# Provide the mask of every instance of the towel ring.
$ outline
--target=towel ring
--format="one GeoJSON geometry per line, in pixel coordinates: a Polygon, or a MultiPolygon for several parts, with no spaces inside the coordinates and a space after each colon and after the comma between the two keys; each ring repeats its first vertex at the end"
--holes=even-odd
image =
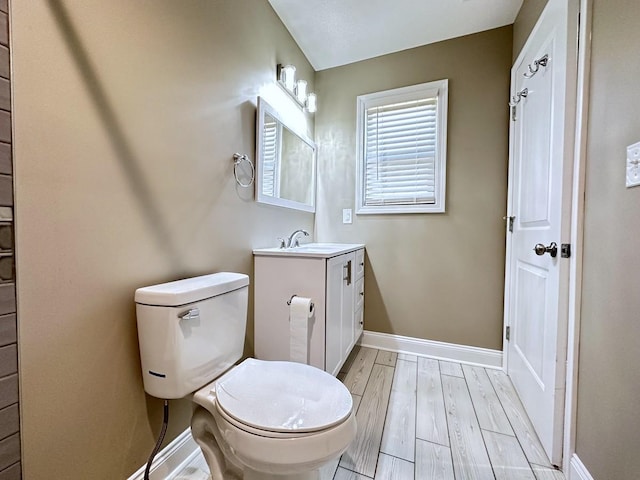
{"type": "Polygon", "coordinates": [[[255,180],[255,168],[252,161],[244,154],[235,153],[233,156],[234,162],[234,177],[237,184],[242,187],[246,188],[252,186],[255,180]],[[239,166],[244,160],[248,163],[251,169],[251,177],[248,183],[242,183],[238,176],[237,170],[239,166]]]}

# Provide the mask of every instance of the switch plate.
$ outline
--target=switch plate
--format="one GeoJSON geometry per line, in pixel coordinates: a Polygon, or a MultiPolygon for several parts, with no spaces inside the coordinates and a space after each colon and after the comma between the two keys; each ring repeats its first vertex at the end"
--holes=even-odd
{"type": "Polygon", "coordinates": [[[343,224],[352,224],[352,209],[344,209],[342,210],[343,224]]]}
{"type": "Polygon", "coordinates": [[[640,142],[636,143],[627,147],[626,176],[626,186],[627,188],[640,185],[640,142]]]}

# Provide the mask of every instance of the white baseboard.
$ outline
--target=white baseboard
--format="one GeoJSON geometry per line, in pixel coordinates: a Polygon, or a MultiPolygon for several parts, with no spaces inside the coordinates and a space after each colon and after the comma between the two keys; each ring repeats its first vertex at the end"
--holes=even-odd
{"type": "Polygon", "coordinates": [[[575,453],[571,459],[570,464],[570,468],[568,480],[595,480],[575,453]]]}
{"type": "MultiPolygon", "coordinates": [[[[193,458],[199,454],[200,450],[198,446],[192,437],[190,428],[188,428],[177,437],[157,454],[154,460],[152,468],[150,472],[150,480],[165,480],[170,478],[190,463],[193,458]]],[[[126,480],[143,480],[146,465],[143,465],[140,469],[126,480]]]]}
{"type": "Polygon", "coordinates": [[[410,354],[492,368],[502,368],[502,359],[503,355],[501,351],[435,341],[369,331],[365,330],[359,343],[363,346],[396,352],[410,354]]]}

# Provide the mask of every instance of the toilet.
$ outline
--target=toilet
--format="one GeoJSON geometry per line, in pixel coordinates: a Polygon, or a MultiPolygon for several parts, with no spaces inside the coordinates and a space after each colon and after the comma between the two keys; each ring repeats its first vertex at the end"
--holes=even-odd
{"type": "Polygon", "coordinates": [[[247,480],[310,480],[319,478],[319,468],[340,456],[347,448],[357,433],[351,395],[346,387],[330,374],[309,365],[285,361],[265,361],[249,358],[236,365],[243,353],[246,326],[249,278],[243,274],[223,272],[137,289],[135,296],[140,352],[145,392],[162,399],[176,399],[192,395],[195,406],[191,422],[192,435],[202,451],[211,473],[212,480],[242,479],[247,480]]]}

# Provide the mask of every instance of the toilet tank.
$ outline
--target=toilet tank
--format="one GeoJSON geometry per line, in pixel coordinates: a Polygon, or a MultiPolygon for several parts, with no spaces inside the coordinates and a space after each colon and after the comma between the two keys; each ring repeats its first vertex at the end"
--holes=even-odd
{"type": "Polygon", "coordinates": [[[135,296],[138,333],[143,379],[145,391],[155,397],[166,399],[182,398],[214,380],[242,357],[246,327],[249,277],[245,274],[223,272],[136,289],[135,296]]]}

